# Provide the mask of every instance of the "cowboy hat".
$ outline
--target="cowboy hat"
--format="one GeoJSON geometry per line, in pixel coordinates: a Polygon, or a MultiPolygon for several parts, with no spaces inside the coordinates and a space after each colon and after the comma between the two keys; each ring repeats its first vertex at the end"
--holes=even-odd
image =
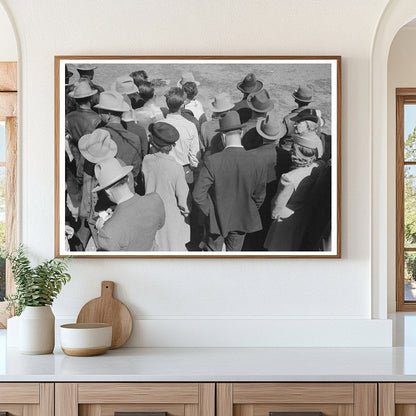
{"type": "Polygon", "coordinates": [[[98,90],[94,89],[92,89],[88,80],[83,79],[76,84],[73,91],[69,92],[68,95],[69,96],[73,98],[78,99],[89,97],[94,95],[98,93],[98,90]]]}
{"type": "Polygon", "coordinates": [[[323,118],[320,110],[310,108],[306,108],[298,113],[298,114],[290,119],[290,120],[295,122],[298,123],[302,121],[313,121],[314,123],[318,123],[322,128],[325,124],[325,120],[323,118]]]}
{"type": "Polygon", "coordinates": [[[294,98],[299,101],[304,102],[310,102],[312,101],[313,91],[312,87],[308,85],[300,85],[297,90],[295,90],[292,94],[293,98],[294,98]]]}
{"type": "Polygon", "coordinates": [[[247,104],[249,108],[256,112],[262,113],[266,113],[270,111],[274,108],[274,104],[270,97],[269,93],[264,88],[258,92],[249,95],[247,99],[247,104]]]}
{"type": "Polygon", "coordinates": [[[237,84],[237,88],[244,93],[254,93],[260,91],[263,87],[263,82],[260,82],[262,81],[256,79],[256,76],[252,73],[248,73],[242,81],[237,84]]]}
{"type": "Polygon", "coordinates": [[[257,121],[256,128],[259,135],[268,140],[274,141],[283,137],[286,132],[286,128],[284,124],[280,121],[273,117],[267,115],[265,119],[261,118],[257,121]]]}
{"type": "Polygon", "coordinates": [[[80,64],[76,66],[76,68],[77,70],[82,72],[83,71],[89,71],[93,70],[97,68],[98,67],[92,64],[80,64]]]}
{"type": "Polygon", "coordinates": [[[193,82],[197,85],[200,85],[200,82],[195,80],[195,79],[192,72],[184,72],[183,74],[182,72],[181,78],[178,82],[177,85],[178,87],[182,87],[186,82],[193,82]]]}
{"type": "Polygon", "coordinates": [[[139,91],[133,80],[130,76],[126,75],[125,76],[121,76],[119,77],[113,82],[111,86],[111,90],[115,90],[121,94],[129,94],[138,93],[139,91]]]}
{"type": "Polygon", "coordinates": [[[91,134],[87,134],[81,137],[78,143],[78,147],[81,154],[84,158],[92,163],[99,163],[107,159],[115,157],[117,153],[117,144],[111,139],[111,135],[107,130],[101,129],[95,129],[91,134]]]}
{"type": "Polygon", "coordinates": [[[170,145],[176,142],[179,138],[179,133],[177,129],[172,125],[162,121],[155,123],[151,123],[148,128],[148,129],[152,136],[152,140],[156,145],[163,146],[170,145]]]}
{"type": "Polygon", "coordinates": [[[114,158],[110,158],[103,161],[95,165],[94,172],[99,184],[100,185],[93,189],[93,192],[97,192],[104,189],[109,187],[117,182],[124,177],[128,175],[128,173],[132,171],[133,166],[122,166],[118,160],[114,158]]]}
{"type": "Polygon", "coordinates": [[[229,111],[226,113],[221,117],[220,116],[219,123],[220,127],[214,131],[220,132],[224,132],[224,133],[229,131],[242,129],[244,126],[244,124],[241,124],[240,117],[237,111],[229,111]]]}
{"type": "Polygon", "coordinates": [[[109,90],[101,93],[99,99],[99,103],[93,107],[99,109],[112,111],[117,112],[125,112],[130,110],[130,106],[125,101],[122,95],[116,91],[109,90]]]}
{"type": "Polygon", "coordinates": [[[221,93],[216,96],[210,105],[211,108],[213,112],[220,113],[231,110],[234,106],[235,105],[230,96],[228,93],[221,93]]]}

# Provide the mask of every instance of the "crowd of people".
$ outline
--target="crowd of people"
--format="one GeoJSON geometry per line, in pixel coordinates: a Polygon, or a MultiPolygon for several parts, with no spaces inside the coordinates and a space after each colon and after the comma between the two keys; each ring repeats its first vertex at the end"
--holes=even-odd
{"type": "Polygon", "coordinates": [[[320,110],[313,105],[313,88],[307,85],[294,86],[292,110],[281,120],[274,115],[275,103],[264,83],[252,72],[236,82],[236,87],[242,94],[241,101],[234,103],[228,91],[217,94],[207,110],[198,99],[198,82],[191,72],[185,72],[175,86],[167,89],[165,94],[166,106],[157,106],[155,87],[144,70],[138,70],[128,75],[118,77],[107,90],[94,83],[94,65],[81,64],[76,66],[77,82],[69,82],[74,74],[67,66],[65,73],[65,237],[67,251],[161,251],[165,252],[202,251],[326,251],[331,249],[331,136],[322,131],[325,121],[320,110]]]}

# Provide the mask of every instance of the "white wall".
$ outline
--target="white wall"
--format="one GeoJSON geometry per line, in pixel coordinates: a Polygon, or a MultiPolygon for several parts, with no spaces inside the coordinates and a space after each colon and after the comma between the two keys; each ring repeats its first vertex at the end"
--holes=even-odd
{"type": "Polygon", "coordinates": [[[0,61],[17,61],[18,55],[16,40],[11,22],[4,8],[0,6],[0,61]]]}
{"type": "Polygon", "coordinates": [[[396,231],[395,224],[395,207],[396,185],[395,179],[396,157],[396,88],[416,88],[416,55],[414,47],[416,40],[416,26],[403,27],[396,35],[391,46],[390,51],[388,65],[388,144],[387,152],[388,154],[388,162],[387,166],[388,176],[389,226],[388,232],[390,237],[388,249],[389,253],[388,282],[389,286],[388,307],[389,312],[394,312],[396,307],[395,298],[396,293],[395,282],[396,284],[395,275],[396,271],[395,252],[396,248],[394,235],[396,231]]]}
{"type": "Polygon", "coordinates": [[[211,259],[207,260],[75,259],[71,262],[72,282],[65,287],[54,308],[58,318],[72,320],[84,302],[99,294],[100,280],[109,279],[117,282],[117,296],[127,304],[137,320],[137,329],[130,345],[385,345],[391,344],[390,322],[386,321],[387,303],[385,297],[377,300],[376,320],[372,321],[371,230],[370,57],[374,33],[387,0],[300,0],[293,2],[282,0],[208,0],[196,2],[191,0],[126,0],[115,2],[111,0],[42,0],[0,0],[10,8],[21,42],[21,130],[21,161],[22,241],[37,255],[50,258],[54,252],[54,121],[53,55],[149,55],[153,54],[272,55],[342,55],[343,89],[342,110],[342,259],[297,260],[285,259],[211,259]]]}

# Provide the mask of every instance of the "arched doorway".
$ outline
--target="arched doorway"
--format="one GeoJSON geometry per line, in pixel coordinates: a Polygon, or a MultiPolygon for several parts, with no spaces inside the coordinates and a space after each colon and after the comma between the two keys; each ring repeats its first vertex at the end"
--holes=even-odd
{"type": "Polygon", "coordinates": [[[387,300],[389,291],[394,290],[391,286],[392,271],[395,267],[395,227],[391,225],[395,223],[395,176],[394,167],[392,172],[392,162],[389,141],[396,139],[388,136],[388,121],[389,117],[388,102],[388,60],[390,48],[393,40],[400,28],[416,17],[416,3],[412,0],[397,0],[389,3],[381,17],[373,43],[371,66],[371,125],[372,147],[371,163],[372,171],[372,191],[371,195],[372,213],[372,234],[371,238],[372,270],[372,316],[376,319],[385,319],[387,315],[387,300]]]}
{"type": "MultiPolygon", "coordinates": [[[[0,1],[0,37],[2,41],[0,45],[0,245],[9,249],[15,248],[17,240],[17,114],[17,68],[18,52],[17,43],[13,27],[6,10],[0,1]]],[[[6,265],[4,258],[0,258],[0,326],[5,326],[7,315],[4,311],[4,296],[12,292],[14,287],[10,270],[6,265]]]]}

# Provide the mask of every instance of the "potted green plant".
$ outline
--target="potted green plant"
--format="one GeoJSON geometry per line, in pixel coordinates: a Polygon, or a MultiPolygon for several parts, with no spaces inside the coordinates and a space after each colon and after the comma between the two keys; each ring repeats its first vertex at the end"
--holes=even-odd
{"type": "Polygon", "coordinates": [[[19,351],[27,354],[44,354],[51,353],[54,348],[55,319],[51,307],[53,302],[63,287],[70,279],[68,271],[67,258],[46,260],[36,266],[32,266],[23,246],[19,246],[16,250],[3,254],[10,262],[11,268],[16,286],[16,292],[5,297],[9,310],[14,310],[14,314],[19,316],[19,351]]]}

